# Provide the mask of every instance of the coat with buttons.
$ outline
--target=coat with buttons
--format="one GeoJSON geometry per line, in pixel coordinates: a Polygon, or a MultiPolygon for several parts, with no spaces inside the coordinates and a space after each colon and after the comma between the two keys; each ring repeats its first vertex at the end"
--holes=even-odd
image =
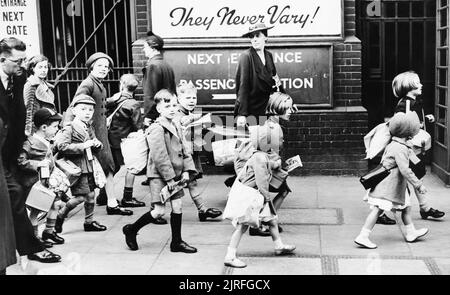
{"type": "Polygon", "coordinates": [[[183,172],[197,173],[192,157],[186,151],[183,137],[180,126],[168,121],[168,120],[160,117],[148,128],[147,135],[147,140],[150,152],[149,153],[147,169],[147,178],[159,178],[167,182],[173,179],[178,180],[183,172]]]}
{"type": "Polygon", "coordinates": [[[108,138],[108,132],[106,124],[106,103],[107,93],[101,81],[91,75],[89,75],[79,86],[75,95],[85,94],[91,96],[96,102],[93,119],[92,120],[92,127],[94,128],[95,134],[98,139],[103,145],[103,149],[96,155],[106,175],[110,172],[113,173],[115,166],[108,138]]]}

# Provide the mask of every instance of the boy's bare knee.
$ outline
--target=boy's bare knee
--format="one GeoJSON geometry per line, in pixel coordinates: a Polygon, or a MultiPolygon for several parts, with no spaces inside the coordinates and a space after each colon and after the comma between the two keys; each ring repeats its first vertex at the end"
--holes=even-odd
{"type": "Polygon", "coordinates": [[[155,203],[154,208],[152,211],[153,214],[152,214],[155,218],[159,218],[164,216],[165,214],[165,206],[160,204],[156,204],[155,203]]]}

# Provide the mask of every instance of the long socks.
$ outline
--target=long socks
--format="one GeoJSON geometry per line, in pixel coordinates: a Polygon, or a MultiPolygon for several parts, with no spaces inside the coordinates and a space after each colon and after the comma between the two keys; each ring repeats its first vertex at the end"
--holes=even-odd
{"type": "Polygon", "coordinates": [[[181,232],[182,218],[182,214],[176,214],[172,212],[171,215],[170,222],[172,233],[172,243],[176,244],[181,242],[182,241],[181,232]]]}

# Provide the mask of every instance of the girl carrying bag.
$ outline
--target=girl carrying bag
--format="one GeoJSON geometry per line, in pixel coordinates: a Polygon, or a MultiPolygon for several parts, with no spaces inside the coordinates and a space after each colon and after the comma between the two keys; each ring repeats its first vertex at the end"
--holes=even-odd
{"type": "Polygon", "coordinates": [[[236,227],[238,223],[250,225],[252,227],[258,228],[260,224],[260,212],[264,205],[264,197],[255,189],[241,183],[239,179],[246,170],[247,168],[247,163],[242,169],[238,175],[230,190],[227,203],[223,213],[223,219],[227,219],[231,220],[234,227],[236,227]]]}
{"type": "Polygon", "coordinates": [[[378,166],[370,171],[364,175],[360,177],[360,182],[366,190],[373,189],[383,180],[389,175],[392,168],[391,169],[387,169],[381,164],[378,165],[378,166]]]}

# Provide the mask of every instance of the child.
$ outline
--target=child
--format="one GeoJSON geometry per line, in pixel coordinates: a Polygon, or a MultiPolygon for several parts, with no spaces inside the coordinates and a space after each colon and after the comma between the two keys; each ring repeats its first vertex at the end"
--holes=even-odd
{"type": "MultiPolygon", "coordinates": [[[[275,125],[270,125],[257,127],[257,133],[256,145],[258,148],[253,154],[243,167],[236,171],[238,175],[236,180],[247,186],[257,189],[264,198],[264,207],[268,206],[271,203],[269,189],[270,191],[270,181],[273,170],[280,168],[282,162],[278,159],[273,158],[266,152],[270,150],[278,150],[282,142],[280,136],[280,129],[275,125]]],[[[225,266],[240,268],[246,267],[245,263],[236,257],[237,248],[243,235],[249,227],[247,223],[242,223],[238,220],[233,220],[233,224],[236,224],[236,228],[232,235],[227,251],[224,262],[225,266]]],[[[279,231],[276,213],[271,210],[271,214],[262,215],[261,212],[259,217],[262,224],[268,225],[270,234],[275,245],[275,255],[284,255],[292,253],[297,248],[293,245],[287,245],[282,242],[279,231]]],[[[228,202],[232,197],[230,196],[228,202]]]]}
{"type": "MultiPolygon", "coordinates": [[[[400,100],[394,112],[406,112],[407,102],[409,100],[410,110],[416,112],[421,122],[422,127],[424,127],[427,120],[431,123],[435,123],[435,117],[431,114],[425,115],[422,102],[419,97],[422,93],[422,85],[419,77],[415,72],[410,71],[399,74],[395,77],[392,84],[394,96],[400,99],[400,100]]],[[[426,195],[421,193],[415,189],[414,192],[419,202],[421,219],[427,219],[428,217],[437,218],[442,218],[445,214],[444,212],[431,208],[428,203],[426,195]]],[[[425,150],[418,156],[421,161],[425,161],[425,150]]]]}
{"type": "Polygon", "coordinates": [[[194,114],[193,112],[197,104],[197,88],[191,83],[182,83],[177,86],[177,93],[179,106],[175,122],[183,127],[183,134],[186,140],[187,145],[186,146],[187,153],[191,155],[198,173],[188,184],[188,189],[191,197],[198,210],[198,216],[200,221],[205,221],[209,218],[214,218],[219,217],[222,213],[219,209],[207,207],[206,202],[201,195],[201,192],[198,186],[197,179],[203,178],[202,177],[203,172],[200,157],[200,152],[202,148],[202,130],[201,126],[196,127],[186,128],[191,123],[201,118],[203,114],[194,114]]]}
{"type": "MultiPolygon", "coordinates": [[[[123,227],[126,243],[130,249],[134,251],[138,250],[138,245],[136,240],[136,236],[139,230],[146,225],[151,223],[155,223],[157,218],[163,216],[165,212],[165,204],[161,202],[160,194],[162,189],[167,185],[170,192],[174,189],[178,180],[181,184],[189,182],[189,172],[196,173],[195,166],[191,156],[186,153],[180,126],[173,123],[178,107],[176,95],[164,89],[158,92],[155,96],[155,100],[156,108],[160,116],[148,129],[148,134],[147,139],[150,151],[147,168],[147,176],[150,180],[150,184],[151,203],[154,204],[154,208],[139,218],[135,223],[126,225],[123,227]]],[[[197,253],[197,249],[192,247],[182,240],[181,234],[182,216],[182,202],[181,198],[184,194],[182,189],[170,198],[172,210],[170,221],[172,233],[172,240],[170,246],[171,252],[197,253]]]]}
{"type": "MultiPolygon", "coordinates": [[[[108,131],[108,137],[110,144],[115,165],[115,175],[124,164],[124,161],[120,146],[122,139],[127,137],[130,133],[141,129],[142,125],[140,105],[133,97],[134,92],[139,84],[137,78],[132,74],[124,74],[120,80],[120,92],[112,97],[107,99],[107,104],[106,106],[109,112],[108,116],[113,115],[110,127],[108,131]]],[[[127,171],[125,177],[125,183],[123,195],[121,202],[121,207],[144,207],[146,203],[136,200],[133,196],[133,187],[135,175],[127,171]]]]}
{"type": "Polygon", "coordinates": [[[422,237],[428,233],[428,229],[424,228],[416,230],[412,222],[411,214],[410,199],[409,194],[406,194],[407,182],[408,182],[421,193],[425,193],[426,189],[423,185],[421,180],[418,179],[409,167],[409,161],[415,156],[410,146],[407,145],[407,140],[411,138],[418,133],[420,127],[420,123],[417,117],[413,112],[406,113],[398,113],[390,120],[389,129],[393,137],[391,142],[386,148],[382,159],[382,163],[385,168],[390,170],[390,174],[373,189],[369,192],[367,201],[371,206],[371,210],[360,233],[353,242],[365,248],[374,249],[378,246],[370,241],[369,236],[376,222],[378,217],[384,210],[389,211],[402,211],[402,220],[405,226],[403,232],[406,242],[413,242],[422,237]]]}
{"type": "MultiPolygon", "coordinates": [[[[33,117],[33,121],[35,128],[35,133],[27,138],[23,146],[22,152],[17,160],[20,168],[21,182],[24,188],[25,195],[28,195],[33,185],[40,180],[44,182],[49,179],[51,173],[55,166],[55,161],[53,153],[53,148],[50,142],[52,140],[59,129],[59,124],[63,117],[51,109],[43,108],[35,112],[33,117]]],[[[45,246],[50,248],[54,244],[64,244],[64,239],[56,234],[54,230],[58,210],[62,204],[58,195],[57,196],[47,216],[46,225],[45,229],[42,234],[42,239],[45,246]]],[[[38,216],[41,211],[30,207],[30,220],[33,226],[36,237],[38,237],[38,216]]]]}
{"type": "Polygon", "coordinates": [[[85,217],[84,230],[88,232],[105,231],[107,228],[93,219],[94,214],[95,198],[94,190],[96,186],[93,173],[92,153],[97,151],[102,148],[102,144],[95,136],[94,130],[90,124],[94,111],[95,102],[93,98],[87,95],[82,94],[75,97],[71,105],[74,116],[74,120],[70,123],[56,136],[55,143],[58,148],[60,154],[66,159],[71,161],[81,169],[81,175],[74,185],[70,188],[73,196],[59,212],[55,229],[58,232],[62,232],[62,225],[69,212],[84,201],[85,213],[85,217]],[[94,151],[90,150],[94,147],[94,151]]]}

